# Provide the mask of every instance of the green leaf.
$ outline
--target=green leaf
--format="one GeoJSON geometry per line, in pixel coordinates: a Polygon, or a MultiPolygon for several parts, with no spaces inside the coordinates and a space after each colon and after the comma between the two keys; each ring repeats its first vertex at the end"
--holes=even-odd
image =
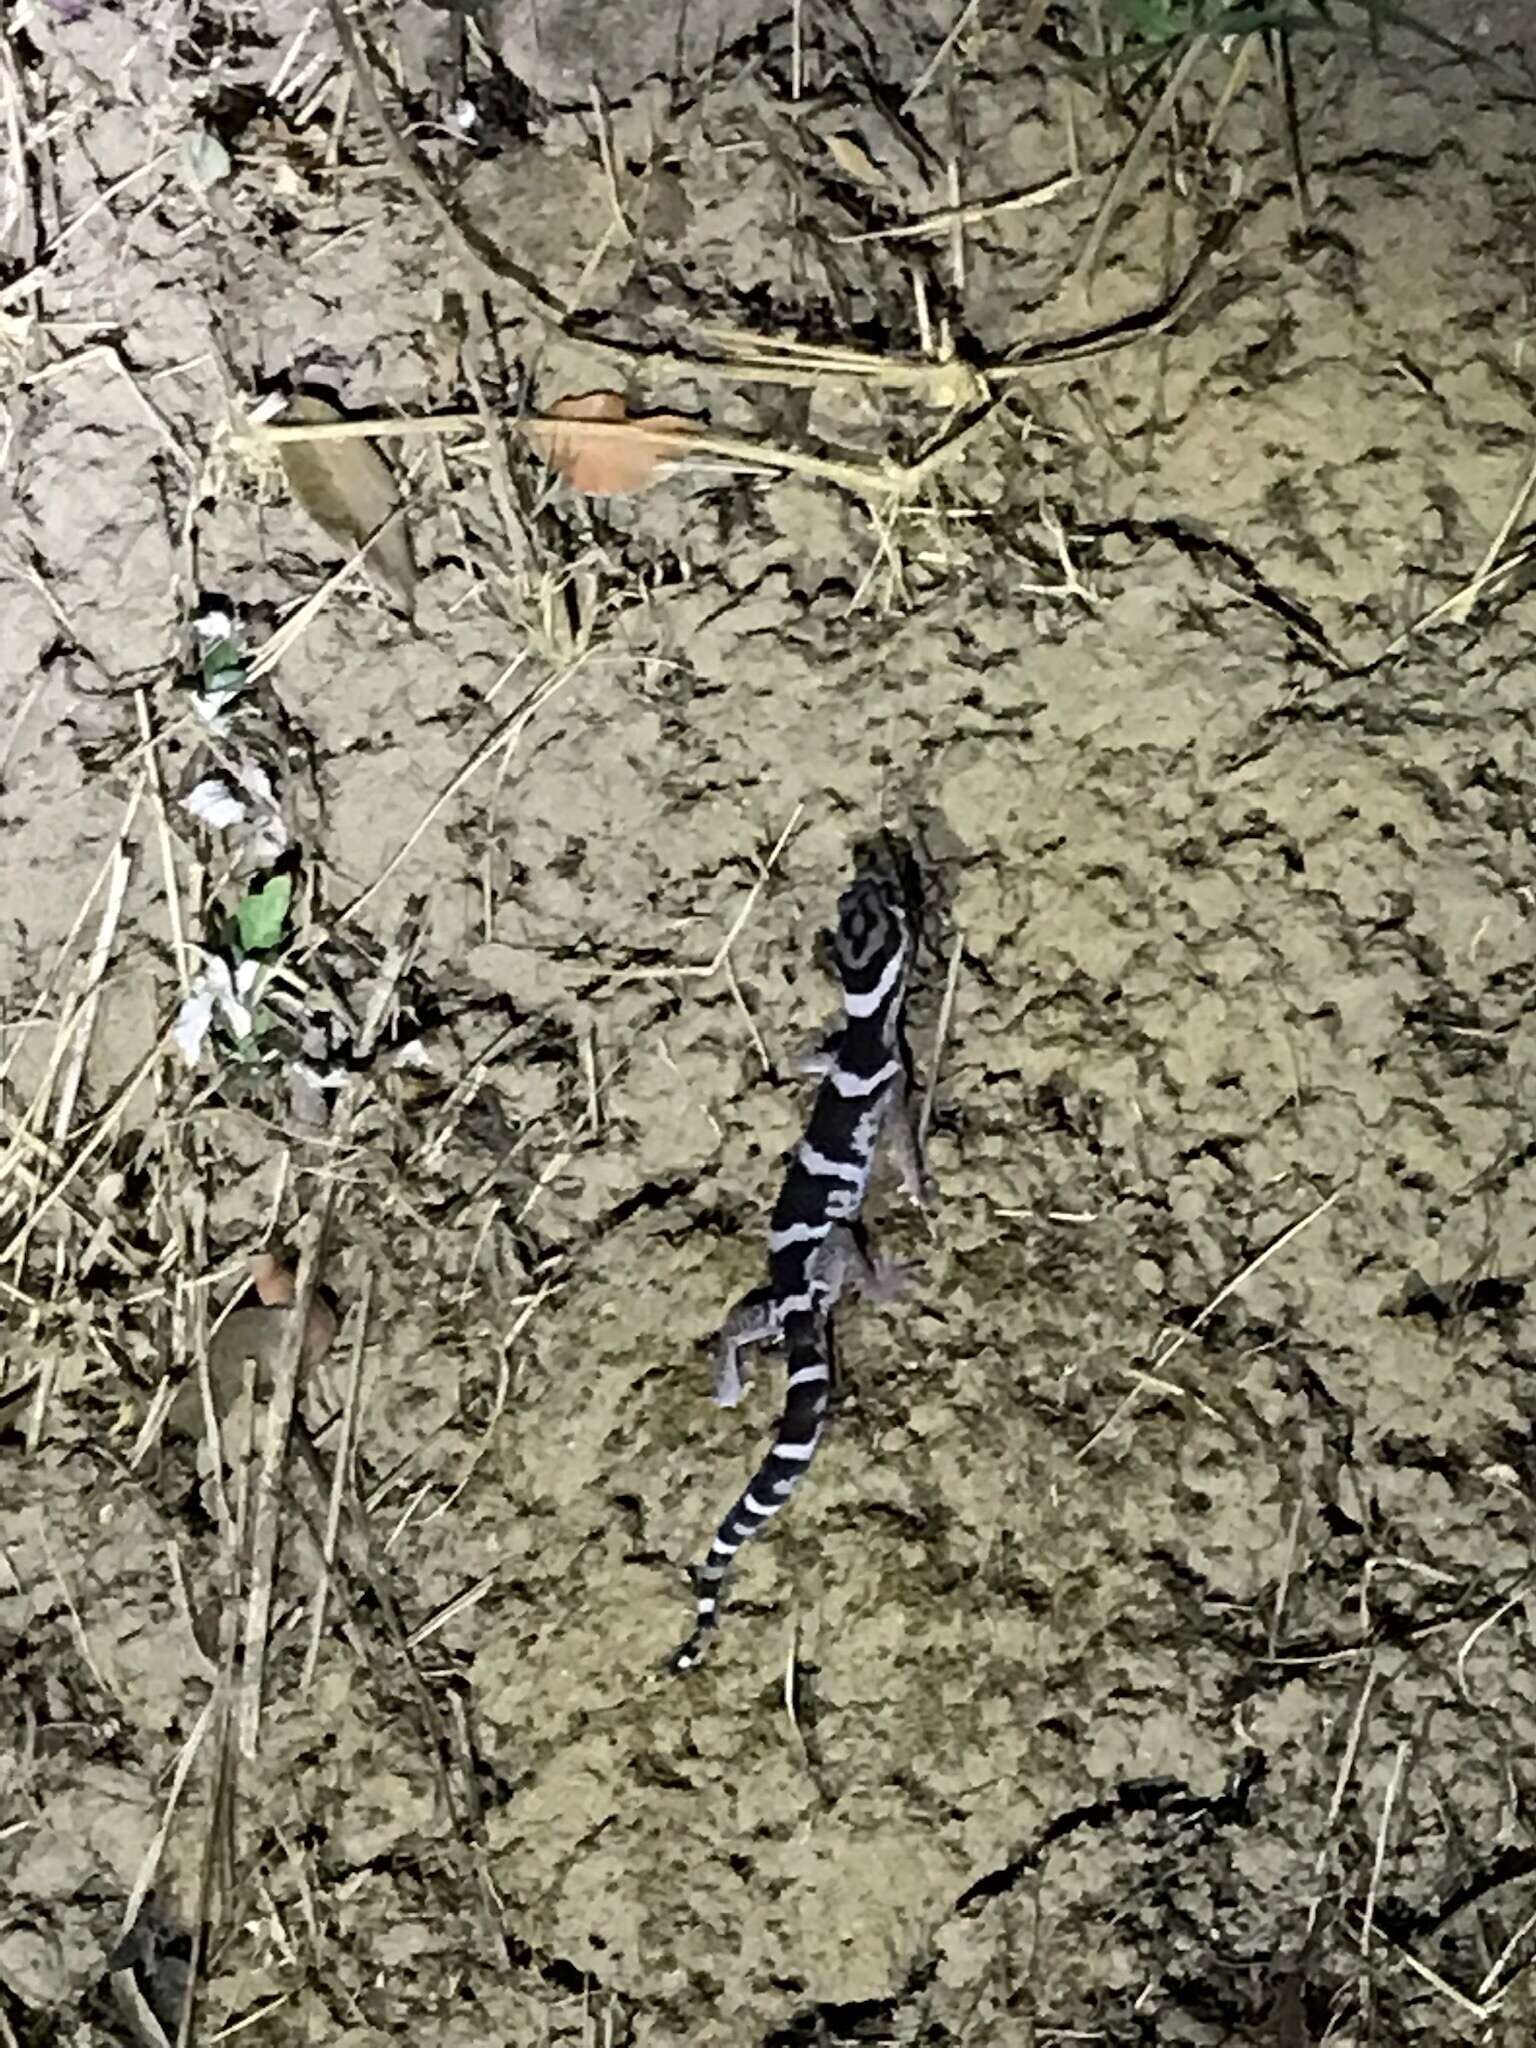
{"type": "Polygon", "coordinates": [[[201,190],[205,190],[229,177],[232,168],[230,156],[220,139],[209,131],[198,129],[188,132],[183,138],[181,146],[182,163],[191,181],[201,190]]]}
{"type": "Polygon", "coordinates": [[[280,942],[290,906],[292,893],[292,876],[278,875],[271,878],[262,888],[247,895],[237,907],[237,928],[240,946],[244,953],[269,950],[280,942]]]}
{"type": "Polygon", "coordinates": [[[237,688],[245,682],[245,659],[232,636],[214,642],[204,653],[201,663],[201,675],[205,688],[216,691],[237,688]]]}
{"type": "Polygon", "coordinates": [[[1171,41],[1194,31],[1202,25],[1202,9],[1197,5],[1181,4],[1181,0],[1115,0],[1115,11],[1128,28],[1149,42],[1171,41]]]}
{"type": "MultiPolygon", "coordinates": [[[[1250,34],[1270,30],[1299,33],[1321,29],[1332,30],[1342,42],[1355,40],[1347,25],[1334,11],[1340,0],[1168,0],[1166,0],[1111,0],[1112,10],[1134,39],[1125,49],[1097,60],[1091,68],[1104,71],[1155,51],[1160,60],[1197,33],[1219,36],[1250,34]]],[[[1400,0],[1343,0],[1357,22],[1363,17],[1372,48],[1379,53],[1384,26],[1393,26],[1417,35],[1465,61],[1479,61],[1479,53],[1453,40],[1400,0]]]]}

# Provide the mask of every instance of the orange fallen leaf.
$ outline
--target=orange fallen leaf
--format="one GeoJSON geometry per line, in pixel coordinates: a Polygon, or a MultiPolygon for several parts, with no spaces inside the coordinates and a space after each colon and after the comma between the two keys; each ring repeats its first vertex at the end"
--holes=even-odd
{"type": "MultiPolygon", "coordinates": [[[[261,1304],[269,1308],[286,1308],[293,1304],[296,1289],[294,1275],[271,1254],[265,1252],[252,1256],[250,1263],[251,1278],[261,1304]]],[[[313,1365],[329,1348],[338,1330],[336,1316],[325,1301],[317,1295],[311,1301],[307,1319],[303,1353],[305,1363],[313,1365]]]]}
{"type": "Polygon", "coordinates": [[[619,495],[639,490],[652,481],[660,465],[685,453],[687,438],[698,432],[698,423],[680,415],[664,413],[631,416],[622,393],[601,391],[557,400],[543,414],[526,422],[526,432],[542,456],[576,491],[595,496],[619,495]]]}

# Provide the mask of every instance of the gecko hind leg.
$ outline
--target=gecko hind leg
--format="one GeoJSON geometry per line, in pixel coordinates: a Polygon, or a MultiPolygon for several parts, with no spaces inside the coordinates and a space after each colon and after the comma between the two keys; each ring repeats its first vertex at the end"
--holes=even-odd
{"type": "Polygon", "coordinates": [[[778,1317],[775,1312],[771,1290],[765,1287],[753,1290],[741,1299],[730,1312],[716,1342],[715,1354],[714,1399],[721,1407],[734,1407],[741,1399],[751,1374],[751,1360],[745,1355],[753,1346],[774,1340],[778,1333],[778,1317]]]}

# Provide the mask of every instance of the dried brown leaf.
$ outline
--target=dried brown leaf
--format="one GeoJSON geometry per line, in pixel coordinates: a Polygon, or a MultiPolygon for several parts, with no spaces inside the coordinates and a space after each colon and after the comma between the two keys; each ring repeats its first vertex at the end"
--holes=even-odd
{"type": "Polygon", "coordinates": [[[630,416],[624,396],[610,390],[559,399],[542,415],[526,422],[527,433],[540,454],[576,491],[595,496],[611,496],[637,491],[652,481],[661,464],[685,454],[687,438],[698,431],[697,422],[669,413],[630,416]]]}
{"type": "Polygon", "coordinates": [[[870,190],[885,192],[890,189],[888,178],[858,141],[846,134],[835,133],[824,137],[826,148],[845,175],[870,190]]]}
{"type": "MultiPolygon", "coordinates": [[[[350,552],[364,543],[401,505],[393,473],[369,438],[360,437],[283,442],[279,451],[295,500],[329,537],[350,552]]],[[[370,548],[366,563],[410,608],[418,576],[409,531],[403,516],[397,516],[370,548]]],[[[286,410],[287,423],[331,423],[345,417],[325,400],[307,393],[294,397],[286,410]]]]}

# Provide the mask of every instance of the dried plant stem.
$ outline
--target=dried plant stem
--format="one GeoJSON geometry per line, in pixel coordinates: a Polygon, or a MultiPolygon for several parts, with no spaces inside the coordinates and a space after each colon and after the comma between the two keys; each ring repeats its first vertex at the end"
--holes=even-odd
{"type": "MultiPolygon", "coordinates": [[[[264,1434],[251,1521],[250,1568],[244,1627],[244,1652],[236,1709],[236,1738],[240,1756],[249,1761],[257,1756],[265,1663],[271,1617],[283,1475],[295,1412],[299,1377],[309,1315],[324,1254],[335,1183],[326,1176],[317,1208],[308,1219],[299,1259],[294,1292],[282,1343],[272,1365],[273,1385],[264,1410],[264,1434]]],[[[337,1132],[345,1132],[351,1105],[344,1101],[337,1112],[337,1132]]]]}
{"type": "Polygon", "coordinates": [[[1001,214],[1029,210],[1048,204],[1081,182],[1075,172],[1068,171],[1039,186],[1020,192],[947,206],[894,226],[832,236],[829,240],[846,245],[937,237],[948,233],[955,225],[972,226],[1001,214]]]}
{"type": "Polygon", "coordinates": [[[102,983],[108,968],[133,864],[120,836],[113,860],[106,901],[86,974],[85,990],[70,1035],[73,1049],[54,1105],[53,1136],[55,1145],[62,1146],[68,1137],[94,1029],[102,983]]]}
{"type": "MultiPolygon", "coordinates": [[[[906,114],[926,90],[974,18],[979,8],[980,0],[965,0],[965,4],[935,53],[901,102],[901,113],[906,114]]],[[[1045,0],[1038,0],[1033,25],[1038,27],[1038,19],[1043,16],[1045,0]]],[[[1034,31],[1028,24],[1025,30],[1026,37],[1034,31]]]]}
{"type": "Polygon", "coordinates": [[[708,962],[690,965],[647,966],[634,969],[621,978],[627,980],[679,979],[709,980],[722,971],[736,941],[752,915],[757,902],[804,811],[804,802],[797,802],[791,815],[749,889],[737,913],[715,953],[708,962]]]}
{"type": "Polygon", "coordinates": [[[919,1152],[925,1143],[931,1124],[942,1060],[952,1023],[955,1001],[963,955],[963,934],[957,930],[952,944],[927,1082],[917,1126],[919,1152]]]}
{"type": "Polygon", "coordinates": [[[1212,39],[1207,33],[1193,36],[1170,75],[1154,107],[1142,125],[1107,190],[1091,226],[1073,275],[1076,283],[1083,291],[1089,287],[1102,244],[1115,212],[1134,180],[1138,177],[1154,137],[1212,39]]]}
{"type": "Polygon", "coordinates": [[[1253,1276],[1337,1204],[1346,1189],[1343,1184],[1287,1229],[1225,1283],[1188,1325],[1173,1334],[1172,1339],[1152,1357],[1150,1372],[1138,1374],[1135,1385],[1077,1453],[1077,1461],[1082,1462],[1103,1439],[1112,1433],[1124,1417],[1154,1384],[1164,1390],[1166,1381],[1152,1379],[1198,1333],[1222,1305],[1253,1276]]]}
{"type": "Polygon", "coordinates": [[[464,788],[483,764],[501,750],[514,748],[531,719],[576,676],[586,657],[580,655],[568,667],[532,688],[515,711],[508,714],[476,749],[432,803],[405,840],[371,882],[337,912],[332,925],[337,928],[356,916],[401,866],[447,804],[464,788]]]}
{"type": "Polygon", "coordinates": [[[373,1275],[371,1267],[364,1275],[359,1303],[352,1329],[343,1402],[340,1438],[336,1449],[327,1503],[320,1571],[312,1602],[309,1639],[299,1684],[300,1691],[307,1694],[311,1688],[323,1638],[329,1593],[336,1561],[342,1514],[351,1483],[364,1345],[366,1341],[372,1298],[373,1275]]]}

